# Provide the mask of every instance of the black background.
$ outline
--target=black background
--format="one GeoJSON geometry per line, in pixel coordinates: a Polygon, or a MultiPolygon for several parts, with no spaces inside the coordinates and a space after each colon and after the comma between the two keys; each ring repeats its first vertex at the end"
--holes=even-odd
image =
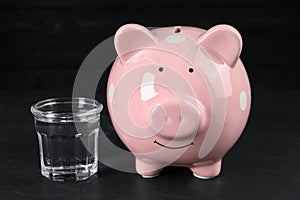
{"type": "Polygon", "coordinates": [[[200,27],[206,29],[217,24],[224,23],[232,25],[240,31],[243,37],[244,45],[241,57],[247,69],[253,87],[270,88],[299,88],[300,84],[297,72],[298,68],[298,50],[300,45],[299,34],[300,33],[298,8],[294,2],[275,0],[249,0],[245,1],[237,0],[225,1],[221,0],[199,1],[195,2],[170,0],[164,1],[130,1],[131,3],[122,1],[70,0],[53,1],[49,0],[5,0],[0,2],[1,30],[1,64],[2,74],[0,88],[34,89],[55,88],[64,87],[70,89],[73,83],[74,77],[82,61],[90,50],[106,38],[113,35],[121,25],[132,22],[154,27],[176,25],[186,25],[200,27]]]}
{"type": "MultiPolygon", "coordinates": [[[[0,199],[59,199],[63,198],[78,199],[300,199],[300,164],[299,160],[300,144],[300,132],[298,126],[300,119],[300,97],[299,58],[300,36],[299,10],[295,1],[265,0],[267,1],[251,0],[244,1],[240,0],[180,1],[173,0],[161,1],[130,1],[62,0],[58,1],[46,0],[2,0],[0,4],[0,71],[0,199]],[[74,79],[82,61],[93,48],[106,38],[113,35],[120,26],[127,23],[139,23],[145,26],[157,27],[175,25],[184,25],[200,27],[206,29],[214,25],[225,23],[236,27],[242,35],[244,44],[241,57],[248,73],[252,87],[253,101],[249,122],[240,140],[224,159],[223,171],[218,178],[208,181],[196,180],[187,169],[167,168],[159,177],[146,181],[137,175],[120,172],[101,165],[98,176],[88,181],[79,183],[53,183],[42,177],[39,172],[37,141],[29,108],[31,104],[38,100],[50,97],[71,95],[74,79]]],[[[99,91],[105,91],[104,87],[99,87],[99,91]]]]}

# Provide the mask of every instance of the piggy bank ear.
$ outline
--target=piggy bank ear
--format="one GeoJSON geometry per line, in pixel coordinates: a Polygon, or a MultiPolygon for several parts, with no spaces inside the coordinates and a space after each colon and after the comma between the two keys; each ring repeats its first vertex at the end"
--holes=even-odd
{"type": "Polygon", "coordinates": [[[132,51],[143,48],[153,46],[157,43],[157,39],[156,38],[149,30],[142,26],[137,24],[126,24],[119,28],[115,35],[114,42],[115,46],[118,56],[120,56],[132,51]]]}
{"type": "Polygon", "coordinates": [[[234,67],[240,55],[242,48],[242,39],[239,33],[236,29],[231,26],[227,25],[218,25],[211,28],[197,39],[200,45],[215,53],[221,57],[229,66],[234,67]]]}

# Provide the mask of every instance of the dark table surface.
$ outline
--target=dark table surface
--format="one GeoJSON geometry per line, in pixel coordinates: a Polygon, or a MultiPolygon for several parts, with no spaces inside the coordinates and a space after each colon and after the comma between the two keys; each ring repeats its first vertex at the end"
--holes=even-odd
{"type": "Polygon", "coordinates": [[[248,124],[241,138],[229,153],[225,156],[222,171],[219,177],[211,180],[200,180],[194,177],[188,169],[171,167],[165,169],[158,177],[151,179],[143,179],[139,175],[120,172],[100,164],[100,168],[97,175],[86,181],[75,183],[70,182],[64,183],[52,182],[40,175],[37,138],[34,129],[32,117],[29,111],[30,105],[36,101],[51,96],[63,96],[67,93],[55,91],[44,91],[33,90],[29,91],[1,90],[0,107],[0,128],[1,132],[0,147],[0,199],[108,199],[273,199],[300,199],[300,162],[299,158],[300,148],[300,134],[299,130],[300,108],[300,90],[261,90],[253,90],[253,101],[252,110],[248,124]]]}

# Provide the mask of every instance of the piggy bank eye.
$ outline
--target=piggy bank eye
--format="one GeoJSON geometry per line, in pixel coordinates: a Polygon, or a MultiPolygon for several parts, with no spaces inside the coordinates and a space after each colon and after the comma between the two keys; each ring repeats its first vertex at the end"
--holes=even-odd
{"type": "Polygon", "coordinates": [[[189,68],[189,72],[192,73],[194,72],[194,69],[193,68],[189,68]]]}
{"type": "Polygon", "coordinates": [[[159,67],[158,71],[159,69],[159,72],[163,72],[164,68],[163,70],[163,67],[159,67]]]}
{"type": "Polygon", "coordinates": [[[176,27],[174,31],[176,33],[180,33],[181,31],[180,27],[176,27]]]}

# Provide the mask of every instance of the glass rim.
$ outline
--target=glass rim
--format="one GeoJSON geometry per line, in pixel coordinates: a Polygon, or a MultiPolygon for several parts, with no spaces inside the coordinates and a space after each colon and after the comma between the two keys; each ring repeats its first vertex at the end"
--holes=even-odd
{"type": "Polygon", "coordinates": [[[72,121],[81,121],[81,119],[86,118],[96,118],[97,114],[100,114],[103,109],[103,105],[98,101],[94,99],[91,99],[83,97],[59,97],[57,98],[50,98],[38,101],[31,106],[30,110],[34,117],[39,119],[52,120],[59,119],[57,120],[72,121]],[[56,104],[72,104],[72,112],[66,113],[56,113],[50,110],[50,109],[45,111],[41,110],[43,107],[51,105],[55,105],[56,104]],[[80,102],[81,100],[81,103],[94,106],[95,107],[91,109],[83,112],[73,112],[73,107],[74,103],[80,102]]]}

